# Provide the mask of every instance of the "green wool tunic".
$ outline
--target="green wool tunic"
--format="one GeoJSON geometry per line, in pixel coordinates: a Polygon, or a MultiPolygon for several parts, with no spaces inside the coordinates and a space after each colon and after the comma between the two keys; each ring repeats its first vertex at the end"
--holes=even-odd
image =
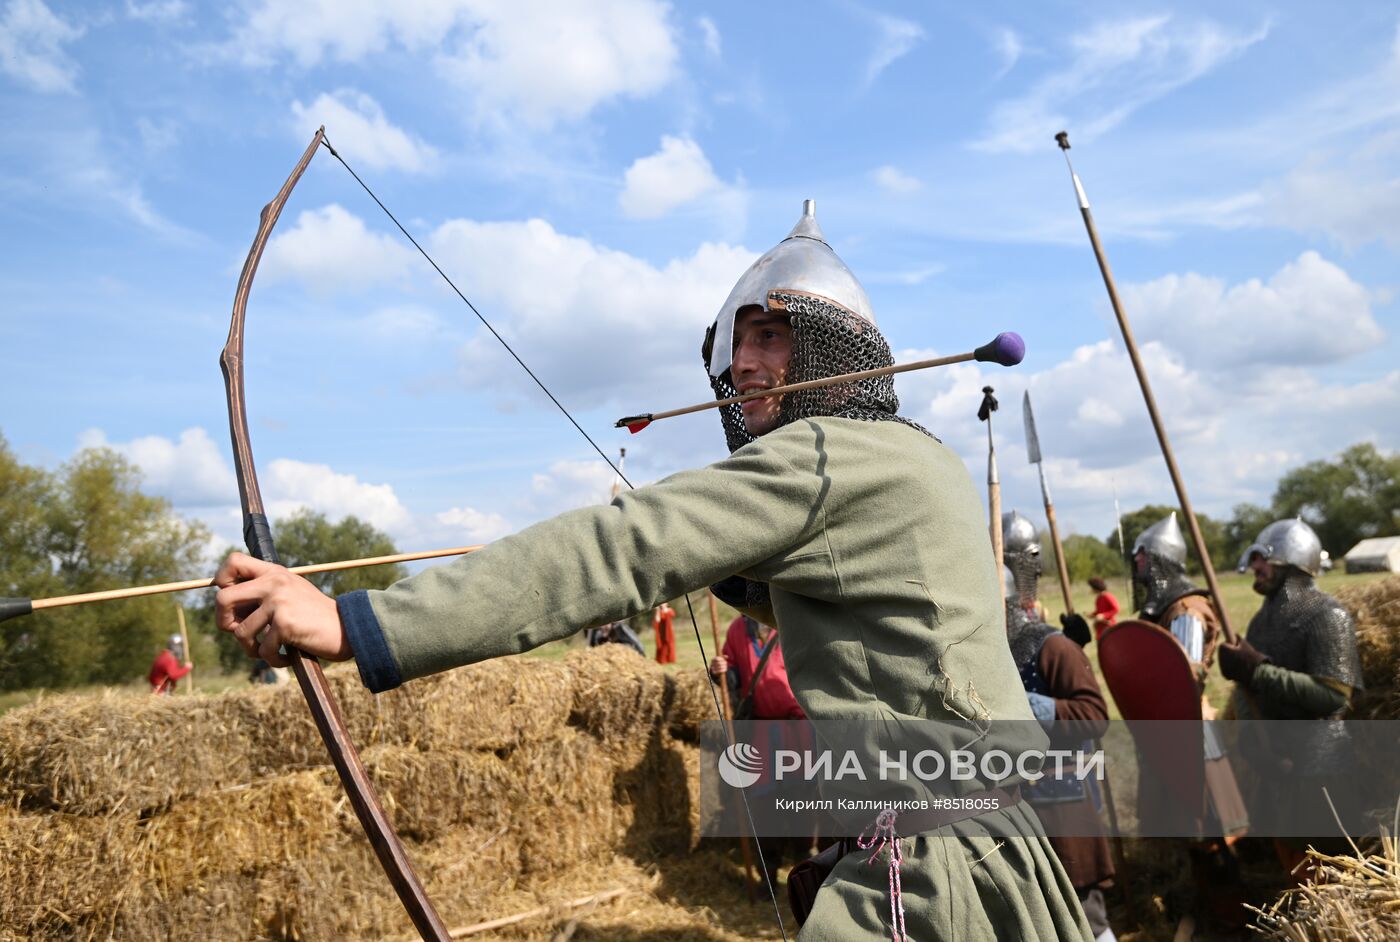
{"type": "MultiPolygon", "coordinates": [[[[817,417],[783,426],[714,464],[542,522],[449,565],[434,568],[381,591],[342,596],[339,608],[367,684],[374,690],[452,667],[527,650],[591,626],[633,615],[734,574],[768,583],[792,691],[811,720],[1034,720],[1006,641],[999,575],[994,570],[986,521],[969,475],[958,457],[938,441],[899,423],[817,417]]],[[[906,840],[903,884],[907,931],[912,940],[1043,940],[1092,938],[1073,889],[1029,805],[1024,802],[906,840]]],[[[882,938],[890,936],[887,869],[858,851],[840,861],[800,935],[802,942],[882,938]]]]}

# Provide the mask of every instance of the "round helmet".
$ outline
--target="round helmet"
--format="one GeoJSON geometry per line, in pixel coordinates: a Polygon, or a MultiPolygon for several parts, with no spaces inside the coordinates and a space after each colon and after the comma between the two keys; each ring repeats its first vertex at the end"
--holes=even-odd
{"type": "Polygon", "coordinates": [[[179,646],[183,644],[183,636],[177,633],[178,634],[172,634],[169,639],[169,644],[172,646],[179,646]]]}
{"type": "Polygon", "coordinates": [[[1133,548],[1134,557],[1139,550],[1184,568],[1186,562],[1187,546],[1174,511],[1166,517],[1144,530],[1138,537],[1133,548]]]}
{"type": "Polygon", "coordinates": [[[1007,555],[1031,552],[1039,554],[1041,548],[1039,543],[1037,530],[1031,520],[1014,509],[1002,515],[1003,551],[1007,555]]]}
{"type": "Polygon", "coordinates": [[[1270,563],[1292,566],[1314,576],[1320,573],[1323,553],[1320,540],[1314,530],[1300,518],[1278,520],[1263,529],[1254,542],[1244,551],[1239,563],[1239,571],[1246,571],[1252,558],[1257,554],[1270,563]]]}
{"type": "Polygon", "coordinates": [[[739,310],[751,306],[770,308],[773,293],[815,296],[835,305],[873,325],[875,320],[868,296],[855,276],[829,245],[815,217],[815,200],[808,199],[803,202],[803,213],[786,238],[755,261],[735,285],[720,310],[713,325],[712,351],[708,363],[710,376],[719,377],[729,369],[732,359],[734,321],[739,310]]]}
{"type": "MultiPolygon", "coordinates": [[[[716,399],[729,399],[738,394],[732,374],[736,321],[742,309],[756,308],[787,316],[791,329],[792,349],[784,384],[793,385],[891,366],[894,362],[890,347],[876,325],[868,297],[856,278],[829,245],[816,221],[813,200],[805,201],[802,216],[784,240],[759,258],[738,281],[706,334],[701,352],[716,399]]],[[[894,421],[928,433],[916,423],[898,414],[899,403],[890,374],[784,393],[780,396],[778,426],[816,417],[835,417],[877,422],[894,421]]],[[[720,418],[731,452],[754,441],[739,405],[731,403],[719,408],[720,418]]]]}

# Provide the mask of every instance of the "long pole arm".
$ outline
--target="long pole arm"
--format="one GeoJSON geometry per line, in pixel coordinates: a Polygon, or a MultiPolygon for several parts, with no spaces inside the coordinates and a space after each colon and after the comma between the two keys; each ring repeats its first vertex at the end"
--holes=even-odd
{"type": "Polygon", "coordinates": [[[1059,534],[1055,513],[1042,460],[1037,463],[1044,507],[1055,553],[1059,580],[1063,595],[1066,614],[1074,614],[1075,610],[1072,599],[1070,582],[1063,544],[1059,534]]]}
{"type": "Polygon", "coordinates": [[[1070,161],[1068,135],[1061,131],[1055,138],[1065,156],[1074,185],[1080,209],[1128,354],[1141,389],[1148,412],[1203,571],[1226,638],[1233,643],[1237,638],[1229,619],[1214,568],[1167,435],[1129,322],[1122,306],[1111,271],[1099,238],[1084,188],[1070,161]]]}

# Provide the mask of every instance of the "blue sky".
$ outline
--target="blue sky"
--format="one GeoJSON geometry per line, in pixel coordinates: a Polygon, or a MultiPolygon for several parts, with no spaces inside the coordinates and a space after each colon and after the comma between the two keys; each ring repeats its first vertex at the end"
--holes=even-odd
{"type": "MultiPolygon", "coordinates": [[[[809,196],[831,243],[861,279],[900,359],[962,351],[1007,328],[1023,333],[1030,353],[1015,371],[959,367],[900,378],[904,408],[959,452],[980,481],[986,436],[975,416],[982,384],[996,385],[1004,503],[1040,517],[1038,487],[1021,442],[1020,393],[1031,389],[1062,527],[1103,536],[1113,528],[1113,487],[1126,509],[1172,497],[1052,135],[1066,128],[1195,503],[1215,515],[1244,500],[1266,503],[1281,471],[1367,439],[1390,451],[1400,445],[1396,257],[1400,247],[1400,17],[1392,4],[1144,4],[1090,5],[736,4],[442,0],[388,4],[254,0],[203,7],[175,0],[100,4],[5,0],[0,11],[0,202],[8,222],[0,239],[0,431],[25,460],[55,467],[87,444],[114,446],[142,467],[149,487],[232,543],[240,532],[218,359],[238,272],[258,218],[318,125],[605,447],[627,446],[629,476],[644,482],[724,455],[713,414],[660,423],[635,438],[610,428],[616,416],[691,403],[709,395],[697,353],[701,333],[740,272],[788,231],[809,196]]],[[[556,511],[605,498],[612,475],[402,239],[339,165],[321,153],[294,194],[269,248],[249,305],[247,382],[254,451],[272,512],[302,507],[369,518],[407,550],[492,539],[556,511]]]]}

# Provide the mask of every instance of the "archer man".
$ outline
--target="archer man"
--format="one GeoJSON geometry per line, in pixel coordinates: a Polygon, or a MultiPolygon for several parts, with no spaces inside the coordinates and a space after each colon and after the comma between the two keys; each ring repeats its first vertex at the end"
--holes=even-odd
{"type": "MultiPolygon", "coordinates": [[[[886,376],[724,406],[722,420],[731,455],[721,461],[544,521],[453,563],[423,572],[382,591],[357,591],[332,599],[279,566],[234,553],[218,573],[217,620],[251,654],[281,665],[280,644],[333,660],[355,659],[364,684],[377,693],[430,673],[534,648],[587,626],[623,619],[707,585],[727,580],[726,594],[760,621],[778,626],[794,695],[810,720],[977,722],[1034,721],[1007,643],[999,580],[977,494],[961,459],[917,424],[899,415],[892,380],[886,376]]],[[[1072,885],[1014,779],[969,785],[1009,796],[990,812],[967,809],[902,813],[893,825],[902,839],[902,882],[893,888],[887,865],[856,849],[841,858],[817,897],[799,938],[805,942],[908,936],[915,939],[1004,940],[1093,939],[1072,885]]],[[[793,231],[742,275],[706,336],[702,352],[717,398],[892,364],[862,285],[826,243],[809,200],[793,231]]]]}

